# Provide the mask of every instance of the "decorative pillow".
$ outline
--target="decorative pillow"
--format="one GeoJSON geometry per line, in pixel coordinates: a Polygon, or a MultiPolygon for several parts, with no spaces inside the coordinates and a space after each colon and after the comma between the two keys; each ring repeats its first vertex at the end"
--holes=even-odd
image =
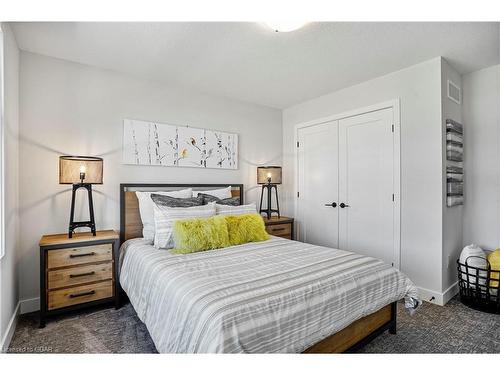
{"type": "Polygon", "coordinates": [[[247,214],[235,216],[224,216],[226,220],[229,237],[229,241],[230,245],[238,245],[250,242],[255,242],[267,240],[269,239],[269,235],[266,231],[264,221],[261,215],[256,213],[251,214],[247,214]]]}
{"type": "Polygon", "coordinates": [[[199,206],[203,205],[203,197],[176,198],[162,195],[155,194],[151,194],[151,198],[154,203],[159,206],[174,207],[190,207],[199,206]]]}
{"type": "Polygon", "coordinates": [[[188,198],[192,197],[192,188],[176,191],[143,192],[139,191],[135,192],[138,199],[140,215],[143,226],[143,237],[148,240],[152,241],[154,238],[154,231],[155,229],[153,208],[154,204],[151,198],[151,194],[155,194],[159,195],[168,196],[176,198],[188,198]]]}
{"type": "Polygon", "coordinates": [[[240,205],[240,198],[238,197],[234,197],[230,198],[220,199],[215,196],[208,194],[203,193],[199,193],[198,198],[202,197],[201,198],[203,199],[203,203],[206,204],[210,202],[215,202],[218,204],[225,205],[236,206],[240,205]]]}
{"type": "Polygon", "coordinates": [[[197,218],[201,218],[213,216],[216,212],[214,203],[210,203],[204,206],[184,207],[171,207],[159,205],[154,206],[155,229],[154,244],[155,248],[172,248],[174,244],[173,239],[173,225],[176,220],[180,219],[197,218]]]}
{"type": "Polygon", "coordinates": [[[230,246],[227,224],[224,216],[213,216],[209,218],[183,219],[175,221],[174,226],[174,237],[175,247],[172,253],[184,254],[221,248],[230,246]]]}
{"type": "Polygon", "coordinates": [[[246,205],[233,206],[227,205],[216,204],[216,211],[217,215],[239,215],[252,213],[256,213],[256,205],[257,204],[253,203],[246,205]]]}
{"type": "Polygon", "coordinates": [[[231,191],[232,189],[230,185],[226,188],[219,189],[204,191],[193,191],[193,197],[197,197],[200,194],[208,194],[217,197],[218,199],[222,199],[231,198],[232,196],[231,191]]]}

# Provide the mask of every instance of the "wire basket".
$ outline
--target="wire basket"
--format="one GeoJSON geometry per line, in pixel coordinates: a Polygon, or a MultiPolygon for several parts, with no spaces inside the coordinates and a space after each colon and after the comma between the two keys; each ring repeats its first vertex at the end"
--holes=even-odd
{"type": "Polygon", "coordinates": [[[471,256],[466,259],[464,264],[457,260],[458,278],[459,291],[461,302],[466,305],[474,309],[490,313],[500,314],[500,270],[492,270],[489,261],[483,257],[471,256]],[[476,267],[468,264],[470,258],[480,258],[486,262],[487,268],[476,267]]]}

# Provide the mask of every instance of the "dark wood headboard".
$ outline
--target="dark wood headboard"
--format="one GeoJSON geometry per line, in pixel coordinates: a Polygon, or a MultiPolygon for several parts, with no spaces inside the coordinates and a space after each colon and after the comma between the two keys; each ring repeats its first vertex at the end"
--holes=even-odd
{"type": "Polygon", "coordinates": [[[138,200],[135,191],[170,191],[191,188],[195,191],[198,190],[210,190],[223,188],[228,186],[232,186],[232,197],[240,197],[240,204],[243,204],[244,198],[243,184],[150,184],[128,183],[120,184],[120,242],[122,243],[129,239],[142,237],[142,232],[143,226],[140,216],[138,200]]]}

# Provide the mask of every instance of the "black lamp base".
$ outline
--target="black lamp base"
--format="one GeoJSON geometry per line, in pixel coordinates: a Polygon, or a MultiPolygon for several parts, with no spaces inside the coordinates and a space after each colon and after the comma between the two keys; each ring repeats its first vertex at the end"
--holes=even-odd
{"type": "Polygon", "coordinates": [[[85,227],[89,227],[93,235],[96,236],[96,229],[95,225],[93,205],[92,194],[92,185],[87,183],[80,183],[76,184],[73,184],[72,195],[71,208],[69,228],[68,234],[69,238],[72,238],[73,233],[76,228],[85,227]],[[78,222],[74,221],[74,214],[76,193],[79,188],[83,188],[87,190],[88,194],[89,209],[89,213],[90,219],[87,221],[80,221],[78,222]]]}
{"type": "Polygon", "coordinates": [[[267,214],[267,218],[270,219],[272,215],[273,212],[278,214],[278,219],[280,216],[279,203],[278,198],[277,185],[275,184],[267,183],[269,184],[262,185],[261,197],[260,202],[260,206],[259,213],[265,213],[267,214]],[[269,206],[265,209],[262,208],[264,191],[266,188],[267,190],[267,204],[269,206]],[[277,209],[272,209],[272,190],[274,188],[275,192],[277,209]]]}

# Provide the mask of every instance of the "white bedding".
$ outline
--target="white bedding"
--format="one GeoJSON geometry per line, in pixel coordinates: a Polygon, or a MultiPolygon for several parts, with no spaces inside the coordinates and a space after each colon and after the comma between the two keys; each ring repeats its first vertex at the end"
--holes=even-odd
{"type": "Polygon", "coordinates": [[[159,353],[270,353],[275,352],[298,353],[344,328],[353,322],[401,298],[406,298],[408,305],[414,305],[418,299],[416,288],[404,274],[376,259],[345,251],[312,245],[280,238],[274,237],[267,241],[184,255],[173,255],[167,250],[157,250],[145,239],[128,240],[122,247],[120,281],[139,317],[146,325],[159,353]]]}

